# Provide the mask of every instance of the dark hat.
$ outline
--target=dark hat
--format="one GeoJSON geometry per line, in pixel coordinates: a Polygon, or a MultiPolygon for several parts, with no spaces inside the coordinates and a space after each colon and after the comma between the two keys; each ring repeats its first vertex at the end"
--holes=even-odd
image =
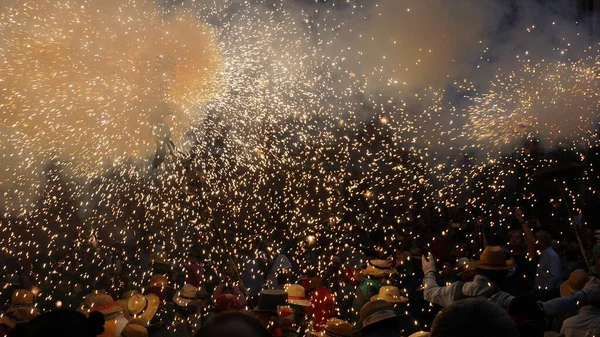
{"type": "Polygon", "coordinates": [[[254,311],[259,312],[269,312],[276,313],[278,306],[287,306],[288,294],[283,290],[278,290],[270,289],[261,291],[259,295],[258,305],[254,309],[254,311]]]}

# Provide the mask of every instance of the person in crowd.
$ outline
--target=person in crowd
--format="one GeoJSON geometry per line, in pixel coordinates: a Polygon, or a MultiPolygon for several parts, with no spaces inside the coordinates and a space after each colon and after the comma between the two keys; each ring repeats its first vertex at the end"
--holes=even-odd
{"type": "Polygon", "coordinates": [[[311,306],[311,302],[306,298],[306,292],[305,288],[301,285],[297,284],[289,284],[291,285],[286,285],[285,289],[287,293],[288,298],[287,300],[290,307],[294,311],[295,323],[298,326],[302,326],[306,319],[308,313],[311,306]]]}
{"type": "Polygon", "coordinates": [[[235,271],[229,267],[225,269],[224,276],[221,282],[215,289],[213,295],[213,303],[217,297],[223,294],[230,294],[234,295],[239,304],[240,307],[245,307],[247,304],[244,293],[235,277],[235,271]]]}
{"type": "MultiPolygon", "coordinates": [[[[534,286],[536,265],[532,263],[528,256],[535,256],[535,248],[533,244],[529,245],[529,242],[527,242],[523,230],[514,230],[508,234],[508,247],[511,257],[515,262],[513,277],[513,291],[516,295],[525,294],[531,292],[534,286]]],[[[520,212],[518,217],[519,221],[524,221],[520,212]]],[[[520,225],[523,226],[527,226],[525,222],[520,225]]]]}
{"type": "Polygon", "coordinates": [[[319,332],[321,331],[328,320],[336,316],[336,305],[334,296],[329,289],[324,286],[322,278],[315,269],[306,273],[309,278],[309,289],[310,293],[307,300],[312,304],[308,307],[308,312],[311,316],[311,319],[314,326],[314,331],[319,332]]]}
{"type": "Polygon", "coordinates": [[[266,289],[259,294],[257,306],[252,310],[254,315],[262,322],[263,326],[269,330],[273,329],[278,319],[277,316],[277,308],[281,306],[286,306],[288,302],[288,295],[284,290],[266,289]]]}
{"type": "Polygon", "coordinates": [[[392,304],[383,300],[375,300],[367,303],[362,307],[359,313],[359,328],[355,331],[364,337],[388,337],[407,336],[417,331],[417,327],[414,321],[408,316],[402,315],[398,315],[394,312],[394,308],[392,304]]]}
{"type": "Polygon", "coordinates": [[[535,283],[535,288],[539,290],[551,290],[558,289],[562,281],[562,266],[560,257],[552,247],[552,239],[549,233],[544,231],[536,232],[536,237],[537,241],[536,246],[537,250],[541,252],[536,272],[535,283]]]}
{"type": "Polygon", "coordinates": [[[407,297],[402,296],[399,288],[394,286],[382,286],[379,291],[379,293],[371,298],[371,301],[378,300],[383,300],[390,303],[394,306],[394,311],[398,314],[406,314],[404,311],[409,300],[407,297]]]}
{"type": "MultiPolygon", "coordinates": [[[[586,271],[581,269],[577,269],[572,272],[569,276],[567,280],[561,284],[560,289],[560,293],[561,297],[567,297],[572,295],[582,290],[589,281],[590,279],[589,275],[586,271]]],[[[553,319],[552,324],[552,331],[560,331],[563,321],[568,318],[576,314],[576,312],[570,312],[558,316],[553,319]]]]}
{"type": "Polygon", "coordinates": [[[285,279],[280,278],[279,275],[285,275],[291,271],[292,265],[290,261],[286,255],[286,251],[282,248],[278,254],[276,255],[270,268],[266,276],[266,281],[267,287],[274,289],[283,289],[283,285],[286,283],[280,284],[279,280],[285,282],[285,279]]]}
{"type": "Polygon", "coordinates": [[[25,324],[39,315],[41,315],[35,305],[35,296],[34,292],[24,289],[17,289],[12,292],[10,305],[4,313],[0,314],[0,322],[2,326],[0,332],[6,333],[11,330],[16,328],[19,325],[25,324]]]}
{"type": "Polygon", "coordinates": [[[371,298],[379,293],[379,289],[387,278],[396,273],[396,271],[389,260],[370,260],[365,269],[363,269],[361,273],[365,278],[363,279],[357,288],[352,308],[355,315],[359,313],[362,307],[369,302],[371,298]]]}
{"type": "Polygon", "coordinates": [[[434,321],[431,328],[430,337],[453,337],[457,336],[466,337],[478,337],[482,336],[491,337],[519,337],[519,331],[507,312],[491,302],[483,298],[468,298],[451,304],[440,312],[434,321]]]}
{"type": "Polygon", "coordinates": [[[186,275],[187,273],[186,283],[198,288],[200,288],[203,282],[204,272],[204,265],[200,256],[194,254],[190,259],[190,261],[186,267],[186,275]]]}
{"type": "Polygon", "coordinates": [[[104,319],[104,332],[102,333],[102,337],[116,337],[120,336],[122,330],[128,322],[123,313],[123,309],[115,302],[111,296],[100,291],[96,291],[84,297],[84,303],[82,311],[84,314],[88,315],[93,312],[98,312],[102,314],[104,319]]]}
{"type": "Polygon", "coordinates": [[[578,314],[565,320],[560,331],[565,337],[585,337],[600,336],[600,302],[595,300],[592,301],[589,301],[587,305],[580,309],[578,314]]]}
{"type": "Polygon", "coordinates": [[[173,331],[182,337],[191,337],[198,331],[202,323],[201,317],[203,307],[208,304],[208,296],[207,291],[201,288],[199,289],[192,285],[187,283],[179,290],[178,290],[173,298],[173,302],[175,306],[175,314],[172,325],[173,325],[173,331]]]}
{"type": "Polygon", "coordinates": [[[279,306],[277,311],[277,315],[278,319],[277,326],[273,335],[277,337],[297,337],[299,334],[299,329],[295,319],[295,311],[289,306],[279,306]]]}
{"type": "MultiPolygon", "coordinates": [[[[425,277],[423,281],[424,296],[427,301],[445,307],[456,301],[472,297],[484,297],[501,308],[507,310],[514,296],[502,290],[502,285],[506,283],[506,272],[513,267],[514,262],[507,259],[505,252],[498,246],[487,246],[477,264],[477,273],[472,282],[456,282],[441,288],[436,282],[436,270],[434,258],[430,253],[428,257],[423,256],[422,261],[425,277]]],[[[584,289],[570,296],[555,299],[540,303],[545,313],[551,316],[557,316],[564,313],[576,311],[584,305],[600,296],[600,286],[589,282],[584,289]]]]}
{"type": "Polygon", "coordinates": [[[213,309],[215,314],[226,311],[240,311],[244,309],[240,304],[238,300],[235,295],[226,293],[228,294],[222,294],[217,297],[214,302],[213,309]]]}

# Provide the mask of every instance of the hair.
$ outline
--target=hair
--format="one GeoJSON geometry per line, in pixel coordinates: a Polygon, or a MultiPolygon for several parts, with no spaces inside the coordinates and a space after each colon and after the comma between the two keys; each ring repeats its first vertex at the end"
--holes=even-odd
{"type": "Polygon", "coordinates": [[[441,311],[435,319],[432,325],[430,337],[452,337],[456,336],[467,337],[519,337],[519,332],[515,324],[506,311],[491,303],[489,300],[477,298],[456,301],[441,311]]]}
{"type": "Polygon", "coordinates": [[[501,289],[501,290],[506,288],[507,282],[507,278],[506,278],[508,271],[506,270],[489,270],[479,269],[479,268],[476,270],[477,274],[481,275],[487,278],[497,287],[501,289]]]}
{"type": "Polygon", "coordinates": [[[545,314],[538,301],[534,295],[530,294],[515,297],[511,302],[508,309],[508,314],[511,315],[517,324],[521,337],[540,337],[544,336],[545,326],[545,314]]]}
{"type": "Polygon", "coordinates": [[[549,233],[545,231],[540,231],[536,233],[536,238],[539,242],[548,247],[552,246],[552,239],[549,233]]]}
{"type": "Polygon", "coordinates": [[[34,337],[56,336],[67,337],[94,337],[104,332],[104,316],[98,312],[91,312],[88,318],[83,314],[77,311],[70,309],[60,309],[42,314],[27,323],[21,336],[34,337]]]}
{"type": "Polygon", "coordinates": [[[195,336],[196,337],[270,337],[270,333],[262,324],[258,319],[246,313],[233,311],[227,311],[215,315],[204,325],[199,329],[195,336]]]}

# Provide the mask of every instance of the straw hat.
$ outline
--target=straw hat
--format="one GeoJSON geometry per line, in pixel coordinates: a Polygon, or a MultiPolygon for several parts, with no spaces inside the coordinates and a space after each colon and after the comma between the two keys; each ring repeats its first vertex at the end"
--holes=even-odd
{"type": "Polygon", "coordinates": [[[408,298],[401,296],[400,289],[394,286],[382,286],[379,291],[379,294],[371,297],[371,301],[379,300],[383,300],[395,304],[404,303],[408,302],[408,298]]]}
{"type": "Polygon", "coordinates": [[[170,265],[171,263],[164,252],[155,252],[151,254],[151,261],[156,264],[170,265]]]}
{"type": "Polygon", "coordinates": [[[160,288],[171,287],[168,280],[164,275],[160,274],[155,274],[150,278],[148,287],[151,288],[155,287],[160,288]]]}
{"type": "Polygon", "coordinates": [[[143,326],[135,323],[128,323],[123,329],[121,332],[121,337],[148,337],[148,333],[147,328],[143,326]]]}
{"type": "Polygon", "coordinates": [[[581,269],[577,269],[572,272],[567,280],[561,284],[560,289],[560,294],[563,298],[574,294],[579,291],[583,289],[586,284],[589,280],[589,276],[588,273],[581,269]]]}
{"type": "Polygon", "coordinates": [[[425,331],[420,331],[416,332],[410,335],[409,337],[427,337],[431,334],[429,332],[425,331]]]}
{"type": "Polygon", "coordinates": [[[7,326],[8,328],[13,329],[16,325],[16,320],[3,313],[4,314],[0,314],[0,324],[3,324],[7,326]]]}
{"type": "Polygon", "coordinates": [[[35,294],[31,291],[24,289],[20,289],[13,291],[10,308],[29,308],[34,306],[35,294]]]}
{"type": "Polygon", "coordinates": [[[115,301],[119,307],[120,306],[125,312],[127,312],[128,306],[128,300],[134,295],[139,293],[135,290],[131,290],[124,293],[121,299],[115,300],[115,301]]]}
{"type": "Polygon", "coordinates": [[[288,303],[302,306],[306,307],[311,305],[311,302],[306,299],[305,287],[297,284],[288,284],[284,286],[287,293],[288,303]]]}
{"type": "Polygon", "coordinates": [[[198,288],[197,288],[190,284],[186,283],[181,290],[177,291],[173,298],[173,302],[177,305],[182,307],[186,307],[194,302],[197,302],[198,298],[198,288]]]}
{"type": "Polygon", "coordinates": [[[40,315],[40,313],[37,308],[33,307],[29,308],[11,308],[7,309],[6,315],[10,316],[8,317],[18,322],[27,322],[40,315]]]}
{"type": "Polygon", "coordinates": [[[324,328],[321,332],[316,334],[317,336],[324,337],[347,337],[352,336],[352,326],[347,322],[343,320],[335,318],[330,318],[327,322],[324,328]]]}
{"type": "Polygon", "coordinates": [[[113,299],[110,295],[99,293],[93,293],[84,297],[84,307],[82,312],[87,315],[92,312],[99,312],[106,316],[118,313],[122,311],[122,309],[113,299]]]}
{"type": "Polygon", "coordinates": [[[367,268],[360,272],[364,275],[379,277],[388,275],[396,273],[396,270],[392,266],[391,261],[385,260],[372,260],[367,263],[367,268]]]}
{"type": "Polygon", "coordinates": [[[144,296],[140,294],[135,294],[129,299],[128,304],[128,309],[129,313],[134,317],[131,322],[146,326],[152,319],[155,315],[158,309],[160,300],[157,295],[151,294],[144,296]]]}
{"type": "Polygon", "coordinates": [[[35,294],[31,291],[24,289],[20,289],[13,291],[10,306],[6,311],[6,315],[10,316],[6,321],[8,324],[12,320],[16,322],[24,321],[28,321],[34,318],[40,314],[34,303],[35,299],[35,294]]]}
{"type": "Polygon", "coordinates": [[[476,268],[486,270],[507,270],[511,269],[514,265],[514,261],[512,258],[507,260],[506,253],[498,246],[487,246],[481,255],[480,260],[476,262],[476,268]]]}
{"type": "Polygon", "coordinates": [[[362,325],[361,330],[368,326],[387,319],[393,318],[397,318],[394,308],[392,304],[386,301],[382,300],[375,300],[367,303],[360,309],[359,315],[360,321],[362,325]]]}

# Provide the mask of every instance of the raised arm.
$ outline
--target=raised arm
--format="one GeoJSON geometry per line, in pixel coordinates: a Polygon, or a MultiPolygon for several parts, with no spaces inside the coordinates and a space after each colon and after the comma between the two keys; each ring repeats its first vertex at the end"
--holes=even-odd
{"type": "Polygon", "coordinates": [[[422,256],[423,271],[425,275],[423,281],[424,295],[424,299],[431,303],[434,303],[444,307],[448,306],[452,303],[456,289],[459,283],[454,283],[444,287],[439,286],[436,281],[436,274],[434,258],[430,252],[428,257],[422,256]]]}
{"type": "Polygon", "coordinates": [[[518,208],[515,208],[515,214],[517,219],[520,223],[523,231],[527,239],[527,254],[529,259],[531,260],[535,259],[536,251],[535,245],[536,239],[528,225],[527,221],[524,219],[522,211],[518,208]]]}

